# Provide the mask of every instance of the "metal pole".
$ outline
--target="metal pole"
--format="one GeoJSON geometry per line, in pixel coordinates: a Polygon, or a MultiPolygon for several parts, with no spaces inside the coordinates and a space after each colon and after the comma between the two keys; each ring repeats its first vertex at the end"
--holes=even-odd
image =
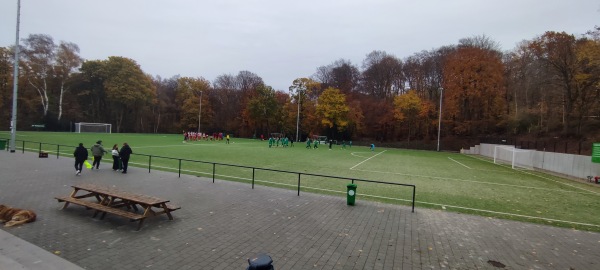
{"type": "Polygon", "coordinates": [[[415,202],[416,186],[413,186],[413,190],[412,203],[412,212],[414,213],[415,202]]]}
{"type": "Polygon", "coordinates": [[[199,113],[198,128],[198,132],[197,130],[198,135],[200,134],[201,120],[201,115],[202,99],[202,91],[200,91],[199,104],[199,113]]]}
{"type": "Polygon", "coordinates": [[[297,116],[297,126],[296,141],[299,142],[299,121],[300,105],[300,92],[298,92],[297,103],[298,103],[297,116]]]}
{"type": "Polygon", "coordinates": [[[440,149],[440,140],[441,126],[442,108],[443,90],[443,88],[440,88],[440,97],[439,112],[438,127],[437,150],[439,153],[440,149]]]}
{"type": "Polygon", "coordinates": [[[297,196],[300,196],[300,188],[301,182],[300,184],[301,175],[302,174],[298,173],[298,185],[297,192],[297,196]]]}
{"type": "Polygon", "coordinates": [[[11,153],[14,153],[15,151],[17,116],[17,102],[18,84],[19,48],[19,39],[20,17],[20,0],[17,0],[17,17],[16,32],[15,51],[15,55],[13,77],[13,99],[12,106],[11,131],[11,138],[9,147],[11,153]]]}

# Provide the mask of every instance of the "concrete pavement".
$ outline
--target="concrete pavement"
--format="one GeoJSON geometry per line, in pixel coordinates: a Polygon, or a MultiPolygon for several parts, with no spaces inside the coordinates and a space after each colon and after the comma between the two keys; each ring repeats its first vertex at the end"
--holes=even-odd
{"type": "Polygon", "coordinates": [[[248,184],[188,176],[178,178],[177,174],[132,167],[126,175],[113,172],[108,161],[102,164],[100,170],[86,171],[80,176],[75,176],[72,158],[38,158],[36,153],[11,153],[0,150],[0,203],[33,210],[39,215],[36,222],[12,228],[1,227],[0,242],[0,269],[54,269],[73,269],[77,266],[86,269],[246,269],[248,258],[258,253],[267,253],[273,258],[276,269],[501,269],[600,269],[600,234],[589,232],[419,208],[412,214],[410,207],[361,201],[359,187],[356,207],[346,206],[344,197],[303,193],[297,197],[295,191],[259,186],[254,189],[248,184]],[[70,185],[83,182],[96,183],[169,199],[183,208],[173,213],[175,219],[171,221],[164,215],[147,219],[141,231],[135,231],[137,224],[109,214],[103,221],[92,217],[92,212],[80,206],[70,206],[64,211],[54,197],[71,193],[70,185]],[[8,250],[22,240],[30,243],[27,249],[8,250]],[[34,268],[41,263],[47,268],[34,268]]]}

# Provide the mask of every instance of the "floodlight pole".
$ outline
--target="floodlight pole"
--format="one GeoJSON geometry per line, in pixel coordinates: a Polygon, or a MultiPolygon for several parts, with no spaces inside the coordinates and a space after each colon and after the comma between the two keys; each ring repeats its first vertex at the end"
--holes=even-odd
{"type": "Polygon", "coordinates": [[[298,96],[297,101],[298,105],[297,114],[297,126],[296,141],[299,142],[299,121],[300,105],[300,92],[298,92],[298,96]]]}
{"type": "Polygon", "coordinates": [[[199,102],[199,116],[198,125],[198,129],[197,133],[200,134],[201,120],[201,116],[202,100],[202,91],[200,91],[199,102]]]}
{"type": "Polygon", "coordinates": [[[440,88],[440,99],[439,110],[438,127],[437,146],[437,150],[439,153],[440,149],[440,140],[441,126],[442,108],[443,90],[443,88],[440,88]]]}
{"type": "Polygon", "coordinates": [[[14,63],[13,80],[13,99],[12,106],[11,131],[11,138],[9,147],[11,153],[15,153],[16,141],[16,136],[17,114],[17,100],[18,86],[19,48],[19,39],[20,17],[20,0],[17,0],[17,15],[16,34],[14,63]]]}

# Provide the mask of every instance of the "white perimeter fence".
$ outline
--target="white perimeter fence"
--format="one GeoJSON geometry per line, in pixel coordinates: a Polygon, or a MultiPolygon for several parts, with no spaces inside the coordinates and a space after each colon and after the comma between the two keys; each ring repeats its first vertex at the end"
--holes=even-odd
{"type": "MultiPolygon", "coordinates": [[[[561,153],[548,152],[532,150],[533,154],[533,165],[535,169],[544,170],[587,180],[587,176],[600,176],[600,163],[592,163],[592,159],[591,156],[587,156],[561,153]]],[[[481,144],[470,148],[461,150],[461,153],[466,154],[474,154],[494,158],[494,149],[497,144],[481,144]]]]}

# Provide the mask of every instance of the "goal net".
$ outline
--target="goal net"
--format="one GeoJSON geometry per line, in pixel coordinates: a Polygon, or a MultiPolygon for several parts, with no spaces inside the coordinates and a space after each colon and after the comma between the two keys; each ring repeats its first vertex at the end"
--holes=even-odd
{"type": "Polygon", "coordinates": [[[111,133],[112,129],[112,124],[102,123],[89,123],[81,122],[79,123],[75,123],[75,132],[78,133],[90,132],[93,133],[111,133]]]}
{"type": "Polygon", "coordinates": [[[533,161],[533,151],[520,149],[510,146],[499,145],[494,147],[494,164],[510,164],[513,169],[517,168],[521,169],[534,170],[533,161]]]}
{"type": "Polygon", "coordinates": [[[313,135],[313,139],[314,141],[318,141],[321,144],[326,144],[328,143],[327,136],[315,135],[313,135]]]}

